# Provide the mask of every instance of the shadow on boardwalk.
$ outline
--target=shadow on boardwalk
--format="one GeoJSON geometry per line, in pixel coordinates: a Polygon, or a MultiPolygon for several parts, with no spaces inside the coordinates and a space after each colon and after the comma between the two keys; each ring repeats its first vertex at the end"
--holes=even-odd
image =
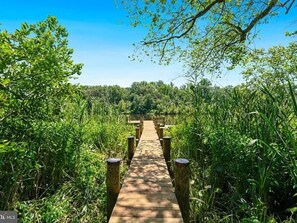
{"type": "Polygon", "coordinates": [[[135,222],[139,223],[144,222],[165,222],[172,223],[183,222],[180,210],[168,171],[159,140],[152,121],[144,121],[144,130],[138,146],[125,179],[109,222],[111,223],[120,222],[135,222]]]}

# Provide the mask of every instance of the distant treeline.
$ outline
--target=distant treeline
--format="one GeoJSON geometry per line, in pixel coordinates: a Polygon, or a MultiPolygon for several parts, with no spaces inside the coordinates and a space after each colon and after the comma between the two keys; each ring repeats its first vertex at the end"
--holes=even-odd
{"type": "Polygon", "coordinates": [[[89,102],[89,107],[95,102],[100,103],[103,105],[112,105],[120,110],[118,111],[133,114],[147,114],[151,113],[158,114],[178,114],[189,110],[191,98],[189,92],[190,85],[184,85],[180,87],[175,86],[172,84],[166,84],[162,81],[150,82],[141,81],[132,83],[131,87],[124,88],[116,85],[112,86],[83,86],[83,91],[89,102]]]}

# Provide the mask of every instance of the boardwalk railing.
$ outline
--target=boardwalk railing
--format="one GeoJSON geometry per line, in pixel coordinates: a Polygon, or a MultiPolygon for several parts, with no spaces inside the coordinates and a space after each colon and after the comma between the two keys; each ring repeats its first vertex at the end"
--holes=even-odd
{"type": "Polygon", "coordinates": [[[110,223],[121,222],[166,222],[170,223],[181,222],[189,222],[189,181],[188,160],[182,159],[175,160],[175,190],[173,187],[171,179],[169,174],[168,167],[170,163],[170,137],[163,137],[163,133],[162,124],[156,122],[154,127],[153,121],[143,121],[143,123],[136,131],[137,146],[134,153],[134,137],[128,137],[128,157],[130,166],[125,178],[121,189],[119,191],[119,173],[117,165],[119,166],[120,162],[118,159],[109,159],[107,169],[107,218],[110,223]],[[116,174],[116,176],[111,176],[111,174],[116,174]]]}

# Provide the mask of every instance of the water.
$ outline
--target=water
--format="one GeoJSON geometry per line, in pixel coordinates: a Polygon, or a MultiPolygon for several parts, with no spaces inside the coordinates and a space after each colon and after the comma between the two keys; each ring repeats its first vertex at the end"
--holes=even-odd
{"type": "Polygon", "coordinates": [[[129,118],[130,121],[135,120],[142,120],[140,119],[148,120],[152,120],[153,118],[154,117],[158,119],[158,118],[165,117],[165,124],[168,125],[175,125],[177,121],[181,116],[182,115],[162,115],[146,114],[131,114],[130,113],[129,118]]]}

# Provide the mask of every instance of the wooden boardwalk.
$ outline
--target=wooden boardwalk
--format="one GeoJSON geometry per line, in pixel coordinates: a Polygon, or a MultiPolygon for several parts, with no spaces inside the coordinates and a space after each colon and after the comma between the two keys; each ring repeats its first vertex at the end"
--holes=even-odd
{"type": "Polygon", "coordinates": [[[154,127],[153,121],[144,121],[144,129],[138,146],[136,150],[116,203],[109,221],[111,223],[121,223],[128,222],[130,223],[155,222],[178,223],[183,222],[180,210],[174,191],[162,150],[157,134],[154,127]]]}

